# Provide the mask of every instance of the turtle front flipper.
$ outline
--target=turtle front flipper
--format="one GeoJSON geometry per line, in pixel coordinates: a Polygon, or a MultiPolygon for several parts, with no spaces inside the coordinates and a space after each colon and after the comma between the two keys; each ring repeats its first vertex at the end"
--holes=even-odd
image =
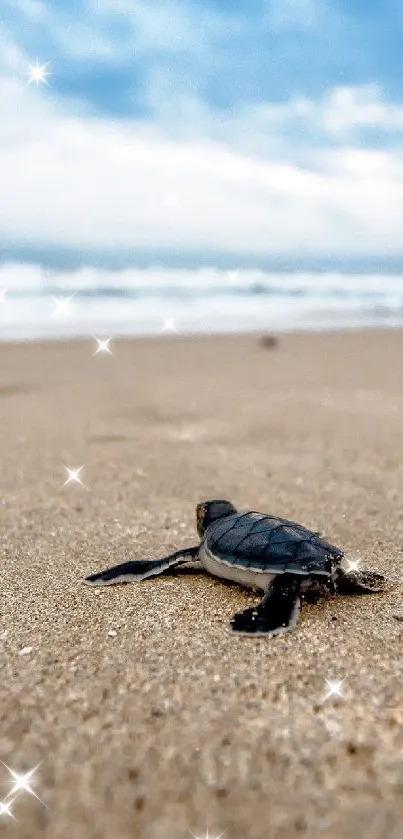
{"type": "Polygon", "coordinates": [[[360,571],[356,570],[349,572],[338,569],[335,580],[336,593],[345,595],[356,594],[366,594],[382,592],[385,588],[386,580],[384,576],[375,572],[369,571],[360,571]]]}
{"type": "Polygon", "coordinates": [[[249,608],[242,612],[236,613],[231,621],[231,627],[232,631],[257,635],[276,635],[293,629],[297,622],[300,606],[300,594],[301,580],[291,575],[286,574],[276,577],[269,586],[260,604],[253,608],[249,608]]]}
{"type": "Polygon", "coordinates": [[[100,572],[97,572],[85,578],[84,583],[91,585],[107,585],[119,583],[126,583],[134,581],[140,581],[151,577],[160,575],[169,568],[198,558],[199,545],[173,553],[173,554],[157,560],[147,560],[129,561],[110,568],[100,572]]]}

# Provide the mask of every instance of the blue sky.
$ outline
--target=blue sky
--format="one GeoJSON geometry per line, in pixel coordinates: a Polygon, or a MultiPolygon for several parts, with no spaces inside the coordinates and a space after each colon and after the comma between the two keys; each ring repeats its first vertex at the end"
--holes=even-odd
{"type": "Polygon", "coordinates": [[[2,0],[0,19],[0,181],[0,259],[63,265],[96,265],[215,264],[332,266],[363,268],[403,265],[401,222],[403,215],[403,5],[400,0],[328,0],[167,0],[163,3],[152,0],[2,0]],[[51,74],[48,85],[27,84],[29,68],[38,60],[51,74]]]}

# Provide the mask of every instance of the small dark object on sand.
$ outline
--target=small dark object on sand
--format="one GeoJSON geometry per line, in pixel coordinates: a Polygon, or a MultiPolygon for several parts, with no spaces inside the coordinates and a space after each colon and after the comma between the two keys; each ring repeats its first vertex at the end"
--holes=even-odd
{"type": "Polygon", "coordinates": [[[397,620],[401,622],[403,622],[403,613],[399,613],[401,614],[394,614],[393,617],[397,620]]]}
{"type": "Polygon", "coordinates": [[[260,342],[262,347],[266,349],[273,349],[277,348],[279,342],[278,341],[277,337],[276,337],[272,335],[264,335],[263,337],[262,335],[260,342]]]}
{"type": "Polygon", "coordinates": [[[234,615],[231,625],[233,631],[255,635],[275,635],[288,631],[296,625],[300,607],[300,597],[311,597],[317,593],[348,594],[377,592],[382,590],[385,577],[373,572],[349,572],[340,568],[344,552],[322,539],[319,534],[291,521],[257,512],[238,512],[230,502],[222,500],[200,502],[196,508],[197,531],[201,541],[197,546],[189,547],[161,559],[130,561],[87,577],[85,583],[96,585],[105,585],[121,582],[139,581],[162,573],[170,567],[198,559],[206,570],[215,576],[264,591],[264,595],[260,604],[234,615]]]}

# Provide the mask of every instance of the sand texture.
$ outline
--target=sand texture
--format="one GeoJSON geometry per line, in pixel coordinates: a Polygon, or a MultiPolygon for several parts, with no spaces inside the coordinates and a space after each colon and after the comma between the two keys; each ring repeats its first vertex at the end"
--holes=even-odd
{"type": "MultiPolygon", "coordinates": [[[[32,785],[47,807],[25,792],[19,795],[12,808],[18,822],[0,816],[0,835],[6,839],[181,839],[225,833],[226,839],[358,839],[400,839],[403,814],[403,622],[393,617],[403,613],[403,412],[402,382],[403,330],[281,336],[277,348],[263,348],[257,336],[146,339],[113,343],[113,355],[94,354],[93,341],[0,345],[0,425],[1,437],[0,758],[14,770],[25,771],[42,761],[32,785]],[[296,631],[271,640],[236,637],[227,631],[231,615],[256,601],[254,594],[194,570],[141,583],[94,589],[81,584],[84,575],[131,558],[155,557],[197,542],[194,517],[195,502],[208,497],[229,498],[241,509],[255,509],[291,518],[322,532],[364,566],[388,575],[389,591],[377,596],[325,598],[316,605],[304,605],[296,631]],[[324,699],[327,679],[343,679],[343,697],[324,699]],[[82,466],[83,487],[73,482],[63,487],[66,470],[82,466]]],[[[10,791],[10,774],[0,763],[0,800],[10,791]]]]}

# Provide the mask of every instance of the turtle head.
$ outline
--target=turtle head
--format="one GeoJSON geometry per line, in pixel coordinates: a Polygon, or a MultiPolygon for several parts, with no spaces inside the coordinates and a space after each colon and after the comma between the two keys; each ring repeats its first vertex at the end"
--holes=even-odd
{"type": "Polygon", "coordinates": [[[224,500],[211,500],[201,502],[196,506],[197,530],[200,537],[202,539],[208,526],[216,520],[238,512],[231,502],[224,500]]]}

